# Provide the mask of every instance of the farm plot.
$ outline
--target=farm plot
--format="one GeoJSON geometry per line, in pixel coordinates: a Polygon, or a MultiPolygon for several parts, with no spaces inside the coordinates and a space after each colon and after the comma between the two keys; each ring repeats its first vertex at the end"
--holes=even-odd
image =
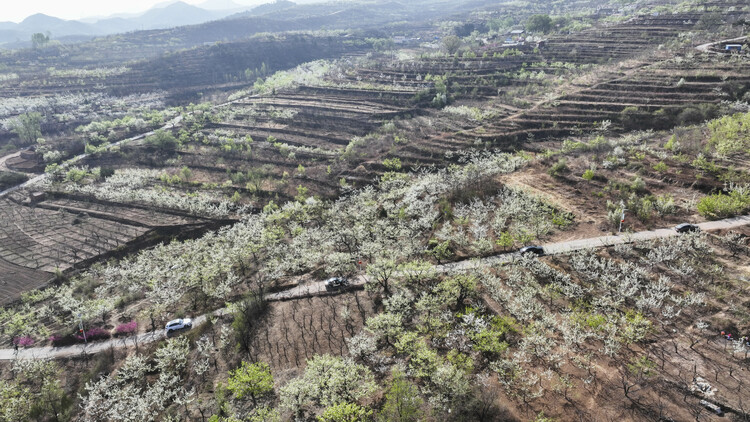
{"type": "Polygon", "coordinates": [[[642,16],[625,23],[606,27],[598,27],[585,30],[570,36],[562,36],[552,37],[544,43],[542,48],[544,56],[552,60],[565,61],[579,63],[602,63],[610,60],[614,61],[637,55],[654,48],[667,40],[675,38],[682,32],[691,30],[698,21],[701,15],[692,13],[684,13],[660,17],[642,16]]]}
{"type": "Polygon", "coordinates": [[[6,199],[0,200],[0,266],[3,270],[0,281],[3,287],[0,302],[4,303],[18,298],[21,292],[44,286],[56,271],[65,271],[85,261],[91,260],[116,250],[128,250],[147,234],[164,229],[202,229],[212,222],[184,214],[98,200],[88,197],[58,194],[31,207],[6,199]]]}
{"type": "Polygon", "coordinates": [[[205,220],[186,215],[181,215],[174,212],[160,212],[156,208],[140,207],[133,205],[124,206],[118,203],[96,200],[90,197],[80,197],[62,195],[48,199],[37,205],[37,207],[68,212],[73,214],[78,213],[85,213],[90,216],[137,226],[142,226],[150,228],[165,227],[180,225],[186,225],[203,224],[205,220]]]}
{"type": "Polygon", "coordinates": [[[277,368],[299,367],[315,355],[328,353],[336,355],[346,354],[349,350],[347,340],[354,336],[364,325],[366,318],[375,314],[372,298],[366,293],[358,291],[348,295],[315,297],[271,304],[269,314],[266,320],[249,339],[248,344],[244,345],[251,354],[277,368]]]}
{"type": "MultiPolygon", "coordinates": [[[[195,181],[218,184],[226,188],[260,200],[277,196],[281,199],[289,199],[297,195],[298,186],[310,189],[310,193],[327,197],[337,194],[339,186],[339,178],[350,164],[339,159],[343,156],[350,156],[359,164],[359,154],[355,158],[352,150],[355,145],[371,150],[388,149],[393,142],[392,133],[387,141],[372,135],[381,131],[384,124],[395,118],[417,112],[412,103],[416,91],[403,89],[386,92],[360,88],[340,88],[304,85],[272,94],[246,97],[217,112],[218,119],[208,122],[197,130],[186,128],[185,139],[178,156],[172,157],[167,167],[178,169],[184,166],[191,170],[195,181]]],[[[164,165],[138,153],[138,157],[157,167],[164,165]]]]}
{"type": "Polygon", "coordinates": [[[8,200],[1,200],[0,205],[0,246],[0,257],[13,264],[31,269],[52,272],[56,270],[66,270],[81,261],[92,258],[119,247],[124,246],[131,240],[147,232],[148,228],[125,224],[84,215],[61,211],[55,211],[38,207],[30,207],[16,204],[8,200]]]}
{"type": "MultiPolygon", "coordinates": [[[[269,117],[261,117],[254,119],[256,124],[261,124],[256,131],[253,125],[245,126],[238,122],[232,126],[243,130],[255,138],[265,138],[272,135],[284,143],[288,139],[290,144],[336,150],[346,146],[352,136],[363,136],[376,128],[380,122],[413,111],[413,109],[391,105],[388,100],[376,97],[371,99],[367,98],[370,92],[350,90],[343,94],[333,90],[310,87],[304,87],[298,92],[279,96],[252,98],[242,101],[239,105],[251,106],[269,116],[275,114],[293,125],[291,129],[288,124],[278,127],[262,124],[269,123],[269,117]]],[[[415,92],[409,92],[409,99],[415,92]]]]}
{"type": "Polygon", "coordinates": [[[24,292],[32,289],[39,288],[46,284],[54,276],[51,273],[32,269],[17,265],[0,258],[0,304],[8,303],[17,298],[24,292]]]}

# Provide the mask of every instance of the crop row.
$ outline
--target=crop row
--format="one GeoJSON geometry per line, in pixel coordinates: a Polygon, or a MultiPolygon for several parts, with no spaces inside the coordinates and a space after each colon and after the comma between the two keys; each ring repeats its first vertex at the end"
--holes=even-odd
{"type": "Polygon", "coordinates": [[[60,210],[76,214],[85,213],[94,217],[112,221],[116,221],[136,226],[144,226],[150,228],[192,224],[200,222],[197,218],[176,214],[172,212],[163,212],[151,207],[147,208],[96,200],[90,197],[79,197],[63,195],[59,197],[49,199],[38,205],[47,209],[60,210]]]}
{"type": "Polygon", "coordinates": [[[145,233],[147,229],[87,216],[83,214],[77,215],[64,212],[24,206],[4,200],[0,203],[0,258],[17,265],[28,268],[51,272],[57,269],[65,270],[80,261],[95,257],[125,244],[129,241],[145,233]]]}
{"type": "Polygon", "coordinates": [[[21,293],[31,289],[40,288],[52,278],[52,274],[42,271],[32,269],[17,265],[0,258],[0,285],[3,285],[0,289],[0,306],[20,297],[21,293]]]}

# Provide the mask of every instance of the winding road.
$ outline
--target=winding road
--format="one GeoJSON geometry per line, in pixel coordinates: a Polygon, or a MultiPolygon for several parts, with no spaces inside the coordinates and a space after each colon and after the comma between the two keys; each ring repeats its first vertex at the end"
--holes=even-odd
{"type": "MultiPolygon", "coordinates": [[[[0,360],[27,359],[44,359],[63,358],[88,354],[95,354],[102,351],[145,344],[161,340],[167,337],[163,329],[120,339],[113,339],[101,342],[60,347],[44,347],[13,349],[0,349],[0,360]]],[[[580,250],[676,236],[680,235],[671,228],[651,230],[614,236],[605,236],[554,243],[542,245],[547,255],[565,254],[580,250]]],[[[268,301],[278,301],[327,294],[323,280],[311,283],[305,283],[281,292],[265,295],[268,301]]],[[[468,260],[436,266],[439,271],[447,272],[471,268],[478,265],[499,264],[512,261],[517,255],[516,251],[484,258],[468,260]]],[[[750,225],[750,215],[697,224],[702,231],[726,230],[750,225]]],[[[210,314],[201,315],[193,319],[193,327],[199,326],[206,322],[209,315],[222,316],[227,309],[220,309],[210,314]]],[[[368,276],[360,275],[350,280],[350,288],[341,290],[343,292],[366,283],[368,276]]]]}

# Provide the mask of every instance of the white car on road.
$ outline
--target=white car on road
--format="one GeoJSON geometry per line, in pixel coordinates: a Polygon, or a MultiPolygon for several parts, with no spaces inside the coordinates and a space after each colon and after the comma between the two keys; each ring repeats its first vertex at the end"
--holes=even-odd
{"type": "Polygon", "coordinates": [[[169,321],[166,325],[165,328],[167,334],[171,333],[171,332],[183,329],[188,328],[188,329],[192,327],[192,319],[188,318],[183,319],[177,319],[169,321]]]}

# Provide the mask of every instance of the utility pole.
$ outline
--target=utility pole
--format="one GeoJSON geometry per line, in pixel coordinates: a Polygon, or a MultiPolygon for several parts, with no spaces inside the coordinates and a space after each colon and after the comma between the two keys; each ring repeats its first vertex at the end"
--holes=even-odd
{"type": "Polygon", "coordinates": [[[81,315],[80,313],[77,315],[79,319],[79,329],[83,336],[85,344],[87,344],[87,340],[83,324],[81,315]]]}
{"type": "Polygon", "coordinates": [[[622,226],[625,220],[625,213],[628,209],[625,206],[624,202],[622,200],[621,203],[621,207],[622,211],[621,218],[618,231],[619,234],[622,230],[622,226]]]}

